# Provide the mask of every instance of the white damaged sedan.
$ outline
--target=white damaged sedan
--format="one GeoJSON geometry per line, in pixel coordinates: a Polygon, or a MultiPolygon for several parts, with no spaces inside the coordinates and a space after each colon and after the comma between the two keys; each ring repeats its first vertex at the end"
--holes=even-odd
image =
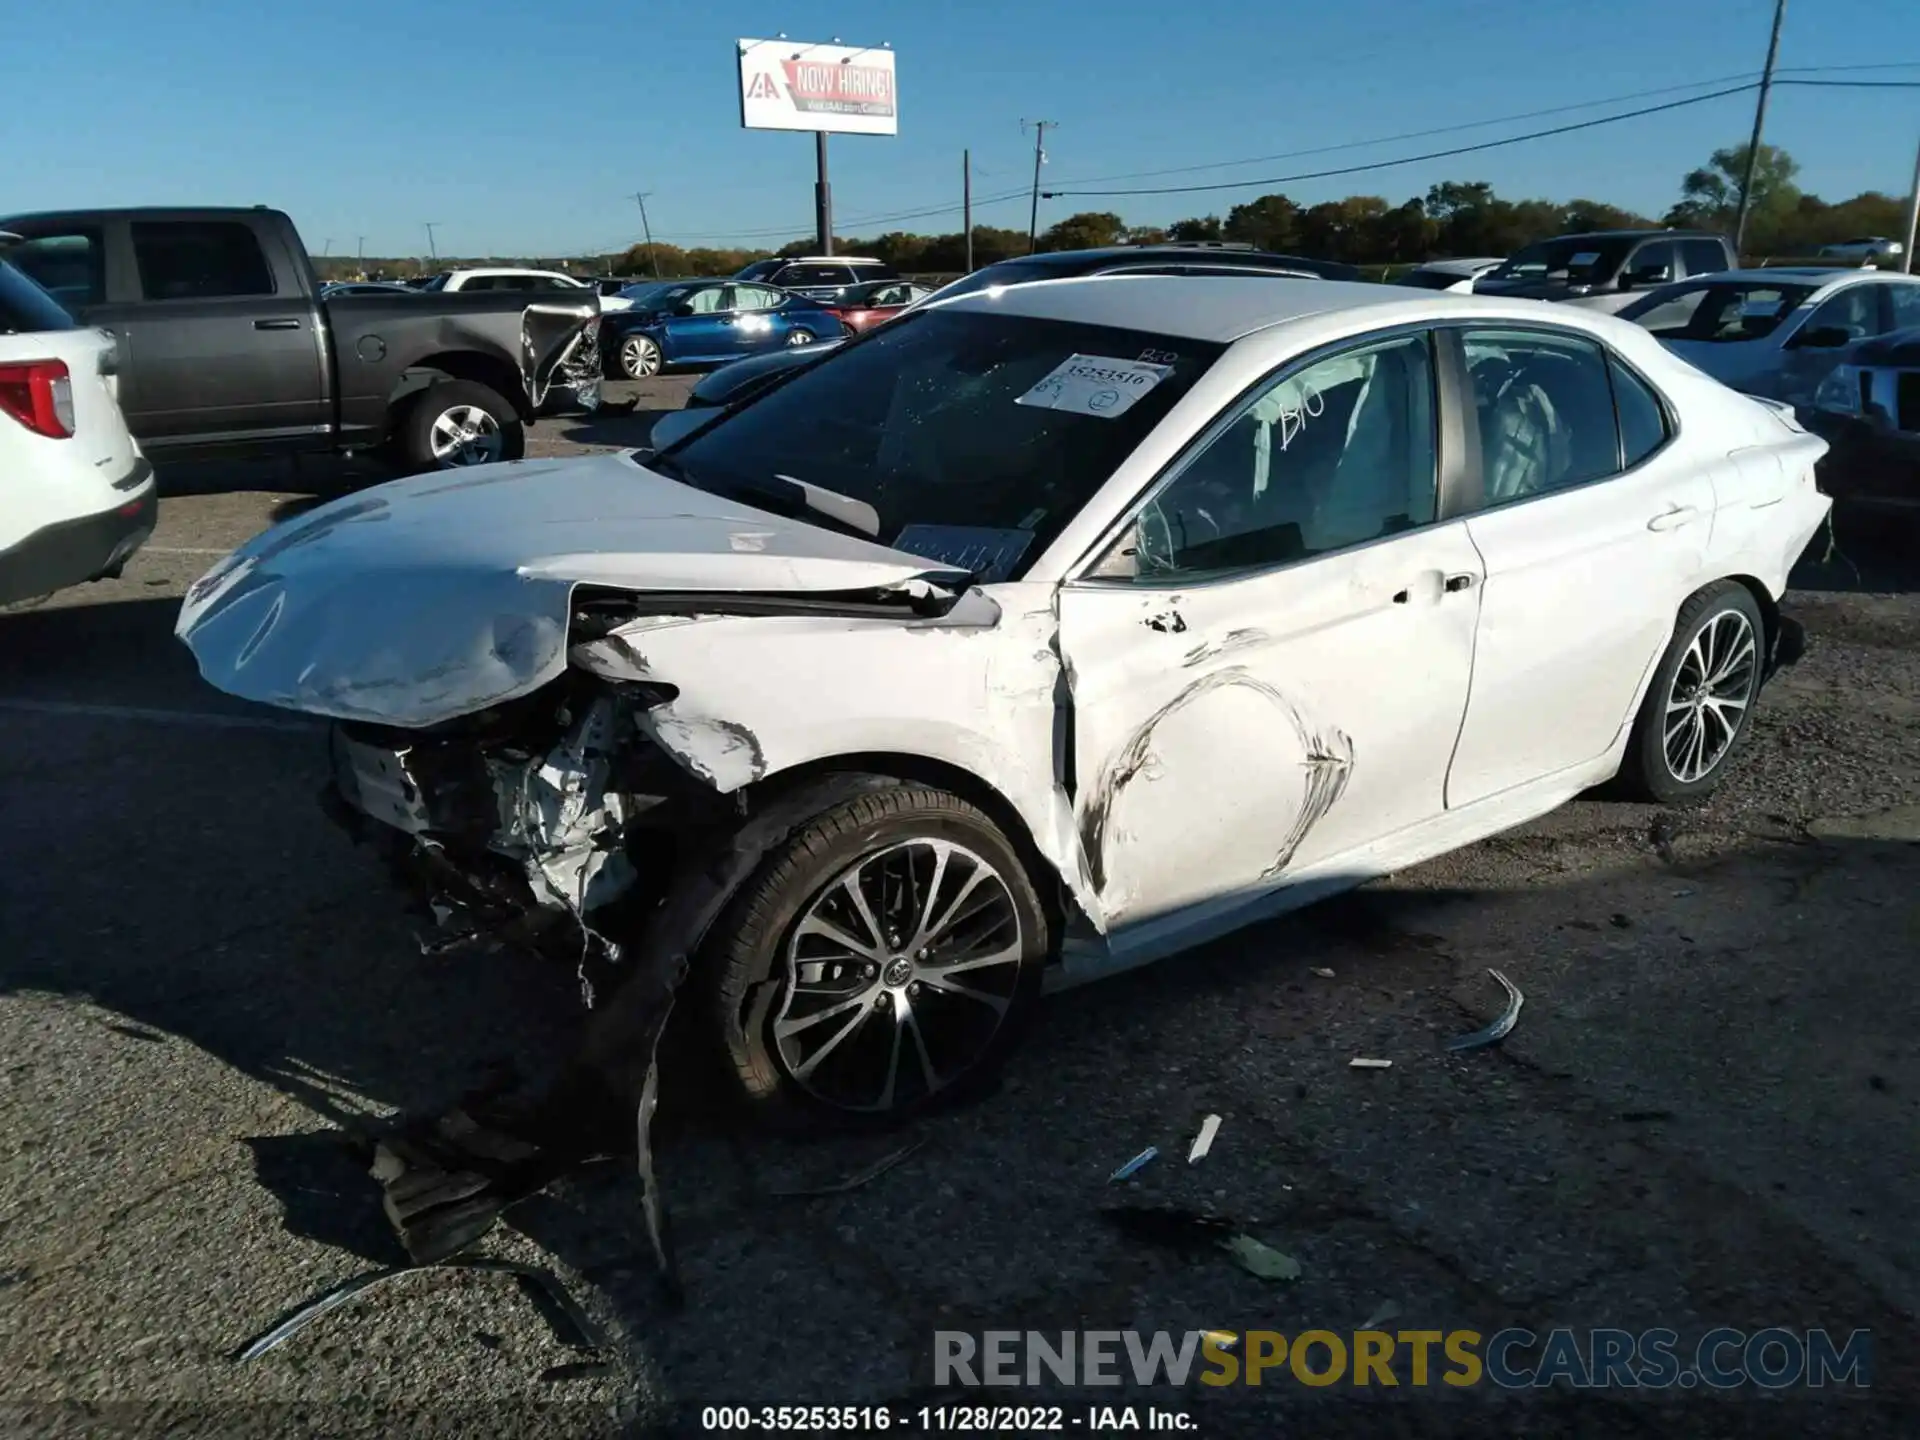
{"type": "Polygon", "coordinates": [[[1612,777],[1650,799],[1684,801],[1714,787],[1739,745],[1765,677],[1800,653],[1800,629],[1777,609],[1789,570],[1830,509],[1813,478],[1824,442],[1674,358],[1637,325],[1567,307],[1314,280],[1113,276],[1034,284],[933,305],[856,340],[660,453],[517,462],[399,481],[327,505],[254,538],[191,588],[177,627],[208,681],[233,695],[333,719],[331,809],[391,855],[443,928],[437,946],[514,941],[556,954],[601,990],[685,960],[701,1026],[746,1097],[793,1117],[900,1117],[982,1076],[1041,989],[1137,964],[1517,825],[1612,777]]]}

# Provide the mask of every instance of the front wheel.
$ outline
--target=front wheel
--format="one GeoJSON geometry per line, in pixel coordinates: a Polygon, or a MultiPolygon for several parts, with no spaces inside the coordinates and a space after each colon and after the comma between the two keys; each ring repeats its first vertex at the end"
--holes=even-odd
{"type": "Polygon", "coordinates": [[[987,816],[958,796],[919,785],[904,784],[832,806],[788,837],[734,900],[720,926],[718,951],[708,957],[716,1023],[741,1097],[763,1118],[785,1129],[894,1123],[974,1089],[992,1074],[1031,1013],[1049,943],[1047,917],[1017,850],[987,816]]]}
{"type": "Polygon", "coordinates": [[[1729,759],[1745,736],[1764,675],[1766,648],[1764,619],[1750,591],[1736,582],[1720,581],[1694,594],[1679,610],[1673,637],[1645,697],[1624,757],[1620,778],[1626,789],[1643,799],[1669,804],[1704,797],[1716,787],[1729,759]]]}
{"type": "Polygon", "coordinates": [[[798,329],[789,332],[786,339],[787,347],[800,347],[814,343],[816,337],[809,331],[798,329]]]}
{"type": "Polygon", "coordinates": [[[449,381],[431,385],[412,402],[402,422],[397,439],[403,461],[415,471],[451,469],[522,458],[525,450],[525,427],[509,402],[489,387],[470,381],[449,381]]]}

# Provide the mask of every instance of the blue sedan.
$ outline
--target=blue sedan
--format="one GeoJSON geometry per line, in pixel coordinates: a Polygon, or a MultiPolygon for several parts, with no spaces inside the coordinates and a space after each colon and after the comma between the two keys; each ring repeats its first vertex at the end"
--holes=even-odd
{"type": "Polygon", "coordinates": [[[838,316],[817,302],[764,285],[726,279],[670,281],[632,287],[620,294],[631,306],[603,316],[601,346],[618,375],[641,380],[672,366],[714,365],[770,351],[841,338],[850,333],[838,316]]]}

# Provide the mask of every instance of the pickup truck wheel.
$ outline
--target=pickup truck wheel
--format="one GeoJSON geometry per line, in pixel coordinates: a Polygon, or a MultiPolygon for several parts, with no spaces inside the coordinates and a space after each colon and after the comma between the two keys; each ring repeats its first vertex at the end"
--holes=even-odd
{"type": "Polygon", "coordinates": [[[451,381],[433,385],[420,394],[409,409],[400,431],[400,447],[404,460],[416,470],[431,471],[520,459],[525,453],[525,429],[511,405],[494,390],[472,381],[451,381]]]}

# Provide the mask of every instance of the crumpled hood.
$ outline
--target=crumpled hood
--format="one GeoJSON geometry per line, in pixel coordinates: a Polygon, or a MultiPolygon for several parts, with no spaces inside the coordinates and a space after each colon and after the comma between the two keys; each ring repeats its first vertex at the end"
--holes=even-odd
{"type": "Polygon", "coordinates": [[[620,454],[556,461],[520,461],[400,480],[337,500],[264,532],[235,551],[188,590],[176,627],[209,684],[241,698],[325,716],[419,727],[480,710],[536,689],[564,670],[573,588],[580,583],[637,591],[787,594],[900,589],[923,577],[961,583],[953,567],[733,502],[664,478],[620,454]]]}

